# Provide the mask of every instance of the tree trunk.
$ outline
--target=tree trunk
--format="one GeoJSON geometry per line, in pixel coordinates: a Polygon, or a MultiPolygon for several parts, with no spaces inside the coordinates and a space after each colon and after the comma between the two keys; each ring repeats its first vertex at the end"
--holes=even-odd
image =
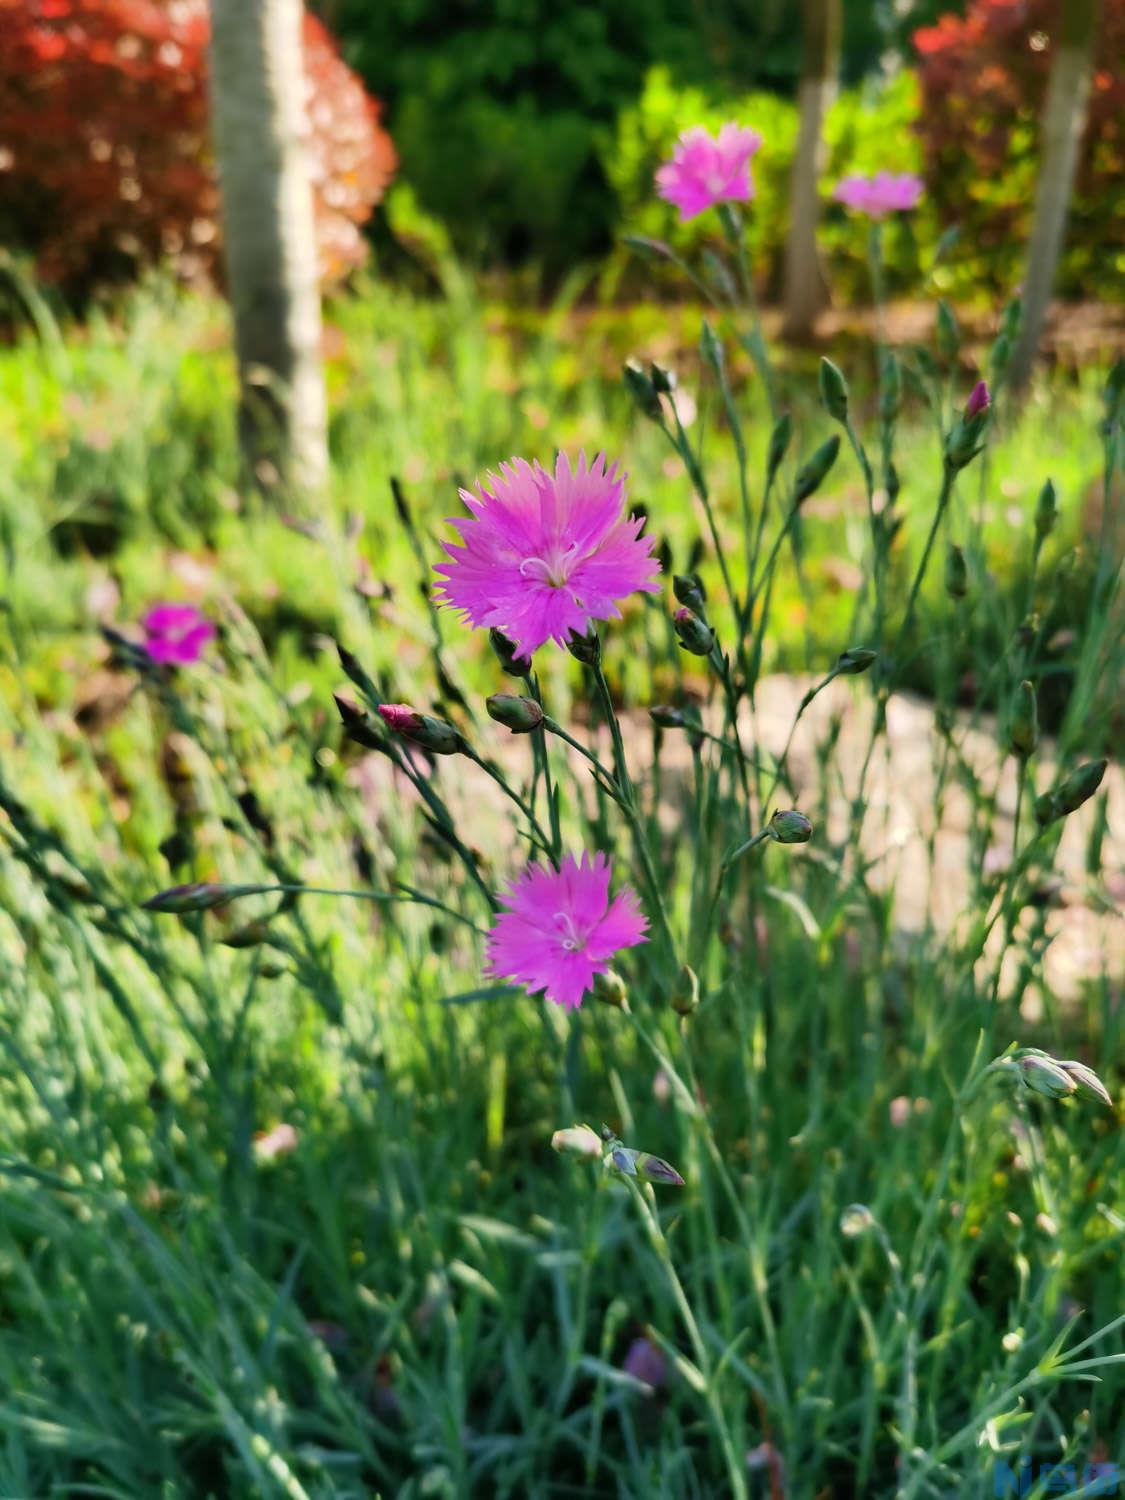
{"type": "Polygon", "coordinates": [[[253,481],[265,490],[279,483],[294,494],[314,492],[324,484],[327,468],[325,393],[321,360],[321,320],[317,244],[305,141],[307,129],[301,0],[211,0],[210,82],[213,143],[221,190],[226,271],[233,314],[240,382],[239,432],[244,459],[253,481]]]}
{"type": "Polygon", "coordinates": [[[1059,0],[1060,22],[1058,49],[1051,66],[1042,124],[1042,155],[1022,298],[1022,324],[1010,368],[1010,379],[1016,390],[1025,387],[1037,354],[1060,255],[1081,141],[1085,130],[1097,20],[1097,0],[1059,0]]]}
{"type": "Polygon", "coordinates": [[[816,232],[819,215],[818,180],[822,163],[822,123],[836,93],[841,31],[841,0],[802,0],[803,43],[802,75],[799,87],[799,133],[790,184],[790,223],[786,246],[784,306],[784,336],[796,340],[808,340],[817,315],[827,300],[827,289],[817,250],[816,232]]]}

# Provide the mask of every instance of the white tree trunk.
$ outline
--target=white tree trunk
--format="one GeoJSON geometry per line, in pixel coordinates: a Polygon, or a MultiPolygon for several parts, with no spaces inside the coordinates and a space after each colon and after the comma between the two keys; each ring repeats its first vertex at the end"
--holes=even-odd
{"type": "Polygon", "coordinates": [[[222,198],[225,257],[240,374],[240,433],[244,456],[256,481],[267,489],[275,474],[292,491],[314,492],[324,484],[327,468],[325,393],[321,360],[321,316],[317,246],[307,154],[307,84],[303,68],[302,0],[211,0],[210,82],[213,142],[222,198]]]}
{"type": "Polygon", "coordinates": [[[805,0],[803,7],[804,52],[799,94],[799,133],[790,182],[790,222],[786,245],[784,300],[784,333],[787,338],[802,340],[810,337],[816,317],[827,300],[827,289],[815,239],[820,210],[818,184],[823,158],[822,125],[835,96],[839,56],[840,0],[805,0]]]}
{"type": "Polygon", "coordinates": [[[1081,141],[1085,130],[1096,24],[1096,0],[1062,0],[1062,28],[1058,50],[1051,66],[1042,124],[1042,155],[1026,269],[1022,291],[1022,322],[1010,368],[1010,379],[1017,390],[1026,384],[1037,354],[1061,252],[1081,141]]]}

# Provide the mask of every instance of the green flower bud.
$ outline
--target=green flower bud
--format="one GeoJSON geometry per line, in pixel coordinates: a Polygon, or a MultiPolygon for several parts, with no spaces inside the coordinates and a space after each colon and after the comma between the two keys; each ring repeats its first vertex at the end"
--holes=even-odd
{"type": "Polygon", "coordinates": [[[849,1238],[855,1238],[868,1232],[875,1227],[876,1220],[868,1207],[859,1203],[847,1206],[841,1214],[839,1227],[842,1234],[849,1238]]]}
{"type": "Polygon", "coordinates": [[[675,388],[675,377],[671,372],[653,362],[649,366],[649,377],[655,390],[658,394],[671,395],[675,388]]]}
{"type": "Polygon", "coordinates": [[[810,820],[798,810],[777,810],[772,816],[769,823],[769,831],[774,840],[783,844],[795,844],[808,842],[812,835],[813,827],[810,820]]]}
{"type": "Polygon", "coordinates": [[[704,615],[706,598],[702,583],[697,574],[675,575],[672,581],[673,594],[679,604],[700,615],[704,615]]]}
{"type": "Polygon", "coordinates": [[[403,704],[379,704],[379,713],[388,727],[403,738],[435,755],[446,755],[460,753],[465,747],[464,738],[452,724],[427,714],[423,714],[403,704]]]}
{"type": "Polygon", "coordinates": [[[1012,752],[1021,758],[1025,758],[1034,752],[1039,740],[1036,691],[1033,684],[1025,679],[1018,687],[1009,732],[1009,741],[1012,752]]]}
{"type": "Polygon", "coordinates": [[[838,657],[833,670],[837,675],[858,675],[867,671],[877,659],[877,652],[868,648],[853,647],[847,649],[838,657]]]}
{"type": "Polygon", "coordinates": [[[1053,793],[1058,816],[1066,816],[1075,811],[1094,795],[1100,787],[1108,762],[1104,758],[1097,761],[1083,764],[1064,780],[1053,793]]]}
{"type": "Polygon", "coordinates": [[[591,984],[591,994],[595,1000],[622,1010],[628,1010],[628,991],[624,980],[614,969],[608,968],[603,972],[596,973],[591,984]]]}
{"type": "Polygon", "coordinates": [[[630,1148],[615,1140],[611,1142],[604,1159],[607,1166],[627,1176],[670,1185],[684,1186],[684,1179],[667,1161],[648,1153],[630,1148]]]}
{"type": "Polygon", "coordinates": [[[692,654],[702,657],[708,657],[712,652],[715,642],[714,632],[703,621],[688,608],[680,607],[673,614],[674,629],[682,647],[692,654]]]}
{"type": "Polygon", "coordinates": [[[571,634],[567,642],[567,649],[574,658],[583,664],[589,666],[597,665],[601,659],[601,643],[596,627],[591,627],[585,635],[571,634]]]}
{"type": "Polygon", "coordinates": [[[1038,497],[1034,520],[1035,532],[1038,542],[1042,543],[1054,528],[1057,520],[1057,503],[1055,486],[1049,478],[1044,484],[1038,497]]]}
{"type": "Polygon", "coordinates": [[[839,435],[833,435],[814,452],[798,471],[795,479],[794,504],[799,505],[817,490],[832,467],[838,455],[840,444],[839,435]]]}
{"type": "Polygon", "coordinates": [[[215,883],[191,883],[170,888],[158,893],[141,903],[143,909],[159,913],[179,915],[214,909],[242,896],[270,891],[271,887],[260,885],[227,885],[215,883]]]}
{"type": "Polygon", "coordinates": [[[961,338],[956,318],[952,310],[944,300],[939,300],[937,307],[936,332],[936,343],[943,358],[950,362],[956,359],[960,350],[961,338]]]}
{"type": "Polygon", "coordinates": [[[685,1016],[692,1014],[699,1006],[700,998],[698,977],[693,969],[685,963],[681,967],[670,996],[671,1007],[678,1015],[685,1016]]]}
{"type": "Polygon", "coordinates": [[[527,678],[531,672],[531,661],[520,658],[516,654],[519,647],[497,628],[493,627],[489,631],[489,643],[504,673],[520,678],[527,678]]]}
{"type": "Polygon", "coordinates": [[[385,748],[387,737],[378,730],[375,719],[352,700],[341,694],[334,692],[333,697],[342,721],[344,732],[347,738],[370,749],[378,749],[385,748]]]}
{"type": "Polygon", "coordinates": [[[655,705],[649,709],[650,718],[658,727],[666,729],[679,729],[694,728],[698,726],[698,714],[692,713],[684,709],[669,705],[655,705]]]}
{"type": "Polygon", "coordinates": [[[792,419],[788,413],[784,413],[778,418],[771,432],[767,456],[767,480],[773,480],[788,448],[792,435],[792,419]]]}
{"type": "Polygon", "coordinates": [[[989,359],[989,370],[993,383],[998,385],[1010,361],[1011,351],[1011,342],[1004,334],[1000,334],[995,340],[991,348],[989,359]]]}
{"type": "Polygon", "coordinates": [[[959,545],[950,543],[948,548],[945,562],[944,579],[946,591],[951,597],[959,599],[965,597],[968,591],[968,574],[964,551],[959,545]]]}
{"type": "Polygon", "coordinates": [[[1010,340],[1014,340],[1019,332],[1022,318],[1022,301],[1017,297],[1009,301],[1004,310],[1001,321],[1001,333],[1010,340]]]}
{"type": "Polygon", "coordinates": [[[1021,1080],[1027,1088],[1048,1097],[1057,1098],[1066,1097],[1077,1092],[1076,1080],[1054,1060],[1044,1054],[1032,1052],[1021,1056],[1018,1060],[1021,1080]]]}
{"type": "Polygon", "coordinates": [[[625,365],[623,371],[623,379],[626,387],[642,414],[654,421],[662,424],[663,414],[657,391],[651,378],[636,365],[630,362],[625,365]]]}
{"type": "Polygon", "coordinates": [[[846,422],[848,415],[848,390],[845,378],[840,369],[828,358],[822,357],[819,368],[819,389],[821,401],[825,409],[831,417],[841,423],[846,422]]]}
{"type": "Polygon", "coordinates": [[[1097,1075],[1086,1065],[1074,1060],[1060,1060],[1058,1065],[1073,1081],[1079,1095],[1096,1099],[1112,1109],[1113,1101],[1107,1088],[1097,1075]]]}
{"type": "Polygon", "coordinates": [[[514,694],[498,693],[486,698],[486,708],[490,717],[507,728],[514,734],[527,734],[538,728],[543,722],[544,714],[540,705],[532,699],[514,694]]]}
{"type": "Polygon", "coordinates": [[[258,919],[229,932],[219,939],[222,945],[235,949],[241,949],[262,945],[270,940],[269,919],[258,919]]]}
{"type": "Polygon", "coordinates": [[[1037,797],[1034,804],[1034,814],[1036,821],[1040,827],[1046,827],[1062,815],[1058,808],[1054,792],[1048,792],[1037,797]]]}

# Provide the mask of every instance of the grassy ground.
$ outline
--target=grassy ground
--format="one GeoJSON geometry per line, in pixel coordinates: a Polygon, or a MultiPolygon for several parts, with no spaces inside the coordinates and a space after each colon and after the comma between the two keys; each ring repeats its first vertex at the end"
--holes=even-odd
{"type": "MultiPolygon", "coordinates": [[[[779,553],[762,663],[825,671],[842,647],[870,639],[892,665],[853,681],[856,695],[927,686],[951,728],[933,742],[940,783],[967,789],[973,814],[965,936],[896,941],[894,909],[846,836],[830,842],[819,826],[839,774],[829,731],[804,806],[818,830],[804,849],[767,844],[740,862],[716,909],[708,901],[720,857],[768,811],[771,770],[759,763],[746,799],[730,752],[703,746],[687,793],[645,783],[638,810],[680,958],[696,969],[702,1003],[683,1019],[684,981],[653,942],[623,962],[629,1009],[589,1002],[571,1015],[481,980],[486,904],[392,760],[343,741],[329,692],[344,683],[331,638],[346,641],[388,697],[441,705],[488,754],[498,735],[479,697],[508,685],[480,641],[424,608],[417,585],[456,487],[503,457],[584,446],[622,458],[677,571],[699,564],[729,646],[718,562],[680,460],[619,392],[616,367],[629,354],[674,365],[694,400],[721,540],[738,589],[745,575],[736,466],[712,381],[701,383],[694,312],[526,322],[455,291],[431,305],[379,290],[340,309],[331,347],[333,512],[318,538],[245,506],[236,491],[225,327],[215,307],[149,288],[123,320],[22,341],[0,353],[0,499],[6,568],[0,771],[0,1180],[0,1496],[196,1497],[891,1495],[991,1495],[996,1464],[1067,1463],[1124,1462],[1120,1262],[1125,1221],[1119,1104],[1039,1097],[986,1064],[1014,1042],[1086,1059],[1120,1097],[1121,976],[1093,970],[1076,1009],[1028,1022],[1048,938],[1042,900],[1058,829],[1035,840],[1025,801],[1020,864],[998,879],[988,862],[997,797],[959,758],[955,705],[1009,722],[1018,680],[1032,676],[1065,769],[1109,745],[1122,652],[1109,545],[1100,550],[1103,370],[1041,386],[1018,417],[1000,403],[986,455],[960,477],[947,526],[969,555],[968,600],[952,606],[932,569],[915,622],[901,627],[941,478],[936,422],[914,395],[899,426],[902,532],[883,575],[889,619],[878,641],[859,585],[871,570],[864,486],[846,450],[779,553]],[[96,618],[126,622],[160,596],[194,597],[223,621],[223,638],[207,661],[170,679],[108,664],[96,618]],[[581,1119],[669,1159],[687,1185],[652,1189],[549,1150],[552,1131],[581,1119]],[[181,919],[138,909],[152,891],[188,879],[359,888],[376,901],[256,897],[181,919]],[[1031,513],[1048,474],[1058,486],[1061,518],[1033,574],[1031,513]],[[418,528],[406,531],[389,499],[389,477],[401,476],[418,528]],[[640,1337],[649,1342],[649,1383],[622,1367],[640,1337]],[[988,916],[1005,935],[1008,963],[980,938],[988,916]],[[450,908],[389,903],[404,884],[450,908]]],[[[634,704],[716,692],[703,664],[674,650],[661,598],[605,633],[613,697],[634,704]]],[[[553,747],[566,844],[615,850],[619,879],[644,881],[614,801],[594,797],[582,762],[553,747]]],[[[463,838],[486,888],[511,876],[503,794],[480,773],[440,765],[426,785],[469,793],[463,838]]],[[[561,652],[543,652],[539,683],[553,713],[584,739],[598,716],[586,674],[561,652]]],[[[803,361],[782,372],[797,422],[788,471],[832,430],[803,361]]],[[[1110,903],[1118,854],[1093,802],[1083,902],[1110,903]]],[[[744,376],[737,393],[756,507],[769,426],[760,390],[744,376]]],[[[867,441],[874,442],[859,348],[846,360],[867,441]]]]}

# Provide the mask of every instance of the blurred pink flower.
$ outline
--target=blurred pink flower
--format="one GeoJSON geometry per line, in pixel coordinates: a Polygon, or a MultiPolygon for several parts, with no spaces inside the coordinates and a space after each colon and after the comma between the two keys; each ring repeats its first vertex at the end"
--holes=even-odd
{"type": "Polygon", "coordinates": [[[259,1160],[271,1160],[279,1156],[288,1154],[297,1148],[298,1138],[295,1128],[290,1123],[282,1122],[267,1132],[256,1132],[253,1143],[254,1156],[259,1160]]]}
{"type": "Polygon", "coordinates": [[[143,617],[141,623],[145,633],[144,649],[153,660],[160,663],[189,664],[198,660],[205,646],[216,634],[215,625],[190,604],[162,603],[155,606],[143,617]]]}
{"type": "Polygon", "coordinates": [[[671,160],[659,167],[655,178],[658,195],[678,208],[681,222],[687,221],[721,201],[749,201],[755,196],[749,162],[762,143],[762,136],[752,129],[727,121],[714,138],[703,126],[690,127],[680,135],[671,160]]]}
{"type": "Polygon", "coordinates": [[[882,219],[888,212],[913,209],[922,195],[924,185],[921,179],[912,173],[894,174],[883,171],[871,177],[855,174],[843,178],[834,189],[833,196],[836,200],[862,212],[874,220],[882,219]]]}
{"type": "Polygon", "coordinates": [[[499,629],[517,646],[516,657],[526,660],[549,638],[564,646],[570,634],[585,635],[593,621],[620,618],[616,601],[637,590],[655,592],[660,565],[652,556],[653,540],[639,536],[644,519],[624,514],[625,482],[614,466],[607,470],[603,454],[588,465],[584,452],[573,471],[566,456],[559,454],[553,475],[519,458],[501,466],[499,475],[489,474],[479,493],[460,491],[472,519],[450,519],[462,541],[444,545],[449,559],[434,569],[443,577],[437,597],[462,611],[471,625],[499,629]]]}
{"type": "Polygon", "coordinates": [[[622,1362],[622,1369],[628,1374],[650,1387],[657,1389],[666,1384],[668,1379],[668,1363],[662,1351],[649,1338],[641,1336],[633,1340],[628,1349],[622,1362]]]}
{"type": "Polygon", "coordinates": [[[566,855],[558,872],[533,863],[509,886],[501,898],[505,906],[489,934],[488,961],[490,973],[525,986],[531,994],[544,990],[548,999],[567,1008],[579,1007],[596,974],[605,973],[611,956],[618,950],[645,942],[646,923],[636,894],[628,885],[609,901],[611,865],[600,851],[592,857],[566,855]]]}

